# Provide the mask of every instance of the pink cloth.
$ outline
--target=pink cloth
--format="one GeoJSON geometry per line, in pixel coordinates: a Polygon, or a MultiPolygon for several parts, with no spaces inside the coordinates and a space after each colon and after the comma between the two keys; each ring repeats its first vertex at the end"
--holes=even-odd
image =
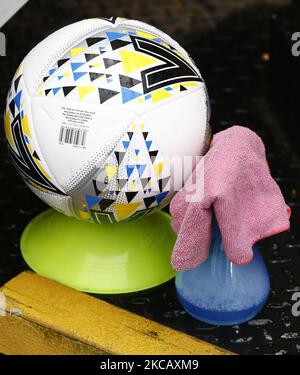
{"type": "Polygon", "coordinates": [[[177,270],[186,270],[195,267],[206,260],[209,254],[212,232],[212,219],[214,214],[221,232],[224,249],[229,260],[240,265],[250,262],[253,256],[252,245],[261,239],[289,229],[290,225],[289,221],[290,211],[284,200],[279,187],[271,175],[266,158],[264,145],[259,136],[249,129],[241,126],[234,126],[214,135],[209,150],[195,169],[192,175],[183,188],[176,194],[171,203],[170,210],[172,217],[172,227],[178,235],[172,257],[172,266],[177,270]],[[202,182],[204,189],[192,195],[193,187],[201,185],[202,182]]]}

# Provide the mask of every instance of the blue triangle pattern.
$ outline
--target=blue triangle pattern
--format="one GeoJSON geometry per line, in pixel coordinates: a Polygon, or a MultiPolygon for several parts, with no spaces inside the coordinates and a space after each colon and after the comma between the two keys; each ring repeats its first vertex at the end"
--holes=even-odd
{"type": "Polygon", "coordinates": [[[72,71],[74,71],[81,67],[81,66],[85,64],[81,62],[77,62],[79,63],[71,63],[71,67],[72,71]]]}
{"type": "Polygon", "coordinates": [[[88,208],[91,208],[92,207],[101,201],[102,198],[95,196],[86,195],[85,198],[88,205],[88,208]]]}
{"type": "Polygon", "coordinates": [[[134,165],[127,165],[126,167],[128,178],[130,177],[134,169],[134,165]]]}
{"type": "Polygon", "coordinates": [[[88,73],[86,72],[73,72],[73,76],[75,81],[82,77],[84,75],[88,73]]]}
{"type": "Polygon", "coordinates": [[[128,147],[130,143],[129,141],[124,141],[122,142],[125,149],[127,150],[128,147]]]}
{"type": "Polygon", "coordinates": [[[52,89],[54,94],[55,96],[56,94],[60,89],[60,87],[55,88],[52,89]]]}
{"type": "Polygon", "coordinates": [[[163,192],[155,196],[157,203],[160,204],[163,199],[167,196],[168,192],[163,192]]]}
{"type": "Polygon", "coordinates": [[[58,69],[52,68],[54,69],[49,70],[49,74],[51,75],[58,69]]]}
{"type": "Polygon", "coordinates": [[[110,42],[117,39],[121,38],[127,35],[127,34],[115,32],[108,32],[106,33],[110,42]]]}
{"type": "Polygon", "coordinates": [[[125,87],[122,87],[121,90],[123,102],[123,104],[136,98],[143,95],[135,91],[129,89],[125,87]]]}
{"type": "Polygon", "coordinates": [[[20,112],[20,106],[22,91],[21,91],[15,96],[14,100],[15,104],[20,112]]]}
{"type": "Polygon", "coordinates": [[[136,165],[139,175],[139,177],[141,177],[146,167],[146,164],[141,164],[143,165],[136,165]]]}
{"type": "Polygon", "coordinates": [[[149,150],[152,144],[152,141],[146,141],[146,145],[148,150],[149,150]]]}

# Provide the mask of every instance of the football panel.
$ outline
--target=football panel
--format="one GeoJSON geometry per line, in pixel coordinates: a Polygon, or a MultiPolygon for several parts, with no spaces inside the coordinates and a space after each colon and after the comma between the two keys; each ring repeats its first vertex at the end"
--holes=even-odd
{"type": "Polygon", "coordinates": [[[24,73],[26,85],[28,89],[29,94],[32,94],[38,90],[38,87],[44,77],[49,75],[49,71],[55,62],[60,59],[60,57],[64,55],[66,51],[76,47],[80,42],[81,40],[85,40],[88,36],[112,26],[111,23],[105,20],[98,18],[86,19],[66,26],[56,31],[43,40],[32,49],[24,59],[24,73]]]}
{"type": "Polygon", "coordinates": [[[5,118],[5,130],[9,151],[15,166],[27,184],[44,191],[47,190],[57,194],[65,195],[51,172],[43,156],[43,154],[36,137],[33,126],[31,106],[31,101],[25,86],[23,72],[23,65],[21,64],[14,77],[8,94],[5,118]]]}
{"type": "Polygon", "coordinates": [[[43,157],[47,160],[47,164],[52,171],[57,181],[66,193],[70,193],[79,183],[84,184],[96,167],[106,155],[106,149],[111,147],[122,135],[126,128],[130,123],[134,115],[129,111],[111,107],[104,107],[99,105],[62,99],[38,97],[32,97],[32,107],[33,123],[36,135],[40,147],[43,151],[43,157]]]}
{"type": "Polygon", "coordinates": [[[72,191],[73,204],[76,214],[85,220],[100,223],[113,223],[142,216],[169,202],[172,196],[172,192],[170,188],[170,169],[167,161],[162,153],[156,140],[147,124],[137,116],[127,128],[120,139],[111,147],[92,175],[86,180],[86,184],[72,191]]]}
{"type": "MultiPolygon", "coordinates": [[[[159,142],[161,150],[165,155],[171,156],[194,156],[203,155],[205,151],[205,143],[209,134],[209,125],[205,90],[203,86],[202,88],[182,96],[177,99],[171,100],[166,104],[145,113],[141,116],[151,129],[152,133],[159,142]]],[[[183,82],[180,86],[186,86],[183,82]]]]}
{"type": "Polygon", "coordinates": [[[64,214],[68,216],[72,216],[76,217],[76,216],[73,209],[72,203],[72,199],[70,196],[57,194],[46,191],[42,191],[41,189],[34,188],[33,186],[29,185],[28,185],[31,191],[44,202],[50,206],[51,207],[64,214]]]}

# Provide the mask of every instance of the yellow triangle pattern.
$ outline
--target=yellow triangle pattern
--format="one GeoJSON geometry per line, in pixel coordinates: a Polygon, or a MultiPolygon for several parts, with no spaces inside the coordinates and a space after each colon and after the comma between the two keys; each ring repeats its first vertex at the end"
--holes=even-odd
{"type": "Polygon", "coordinates": [[[77,88],[80,99],[81,100],[86,96],[92,92],[97,88],[95,87],[88,87],[78,86],[77,88]]]}
{"type": "Polygon", "coordinates": [[[155,103],[170,97],[172,97],[172,94],[171,94],[167,91],[163,89],[161,89],[154,91],[152,94],[152,103],[155,103]]]}
{"type": "Polygon", "coordinates": [[[133,182],[129,184],[129,190],[131,191],[135,191],[137,188],[137,186],[135,182],[133,182]]]}
{"type": "Polygon", "coordinates": [[[138,203],[116,203],[114,207],[119,220],[123,220],[127,218],[133,214],[142,203],[140,202],[136,202],[138,203]]]}
{"type": "Polygon", "coordinates": [[[94,68],[97,68],[101,66],[103,64],[100,62],[91,64],[94,68]]]}
{"type": "Polygon", "coordinates": [[[125,74],[127,74],[139,69],[157,62],[157,60],[151,57],[144,55],[140,53],[132,52],[131,52],[124,49],[120,51],[120,54],[125,74]]]}
{"type": "Polygon", "coordinates": [[[149,39],[153,39],[157,38],[156,36],[146,32],[140,31],[136,31],[136,34],[139,36],[149,39]]]}
{"type": "Polygon", "coordinates": [[[198,83],[196,82],[186,82],[182,84],[184,87],[194,87],[198,86],[198,83]]]}
{"type": "Polygon", "coordinates": [[[22,125],[23,131],[27,136],[32,137],[29,127],[28,117],[29,116],[25,115],[22,120],[22,125]]]}
{"type": "Polygon", "coordinates": [[[79,48],[75,48],[71,49],[70,53],[72,57],[74,57],[79,54],[85,50],[85,48],[81,47],[79,48]]]}
{"type": "Polygon", "coordinates": [[[117,171],[118,167],[116,166],[112,166],[106,165],[108,166],[105,166],[106,173],[108,177],[108,179],[110,182],[115,175],[117,171]]]}
{"type": "Polygon", "coordinates": [[[82,211],[80,211],[80,216],[84,219],[89,219],[90,216],[88,212],[82,211]]]}
{"type": "Polygon", "coordinates": [[[158,163],[154,165],[154,169],[156,177],[156,178],[160,178],[159,177],[162,172],[164,165],[163,163],[158,163]]]}

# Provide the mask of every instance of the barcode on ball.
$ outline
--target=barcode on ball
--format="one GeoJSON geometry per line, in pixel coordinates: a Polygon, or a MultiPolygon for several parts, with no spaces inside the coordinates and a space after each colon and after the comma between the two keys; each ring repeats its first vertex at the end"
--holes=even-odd
{"type": "Polygon", "coordinates": [[[68,144],[76,146],[84,147],[86,142],[86,138],[88,130],[86,129],[80,129],[71,127],[63,126],[60,129],[59,139],[59,143],[62,144],[68,144]]]}

